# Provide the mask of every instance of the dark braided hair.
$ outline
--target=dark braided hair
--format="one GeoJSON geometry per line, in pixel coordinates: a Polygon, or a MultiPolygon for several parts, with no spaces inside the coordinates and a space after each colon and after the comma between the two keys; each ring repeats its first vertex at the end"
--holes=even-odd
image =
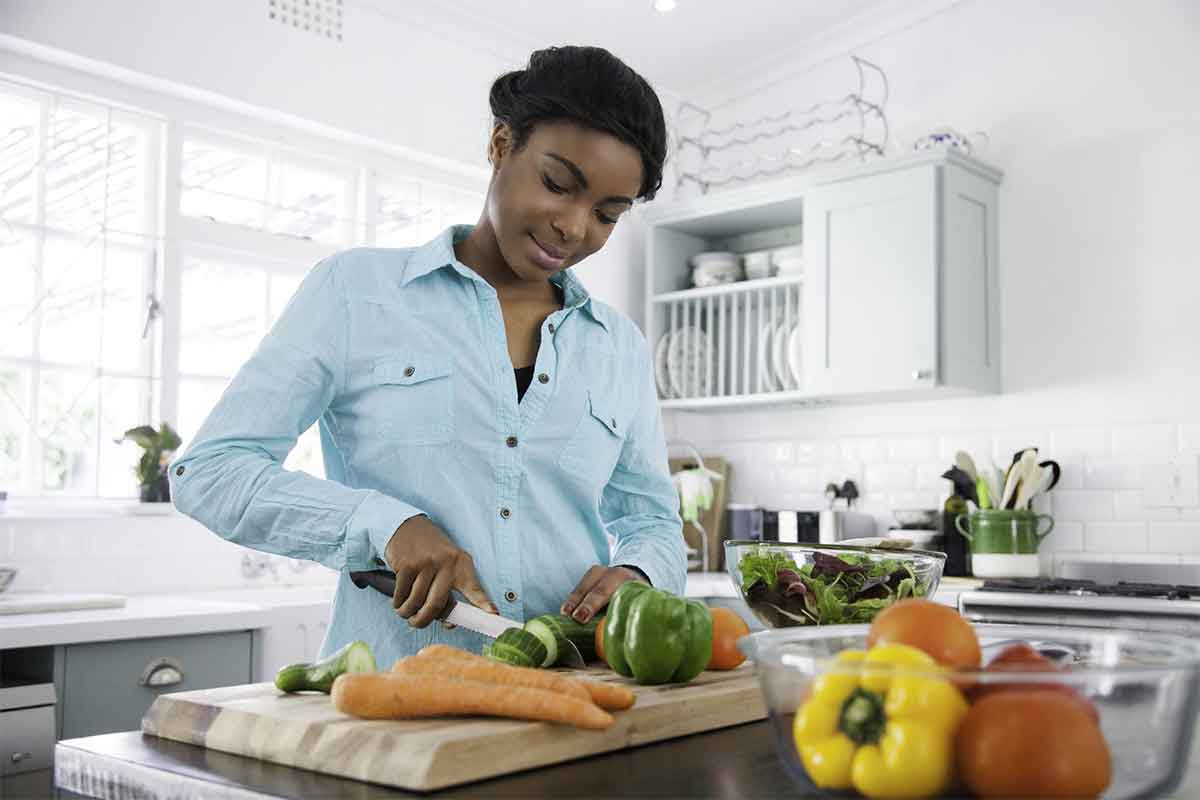
{"type": "Polygon", "coordinates": [[[526,68],[501,75],[492,85],[489,100],[495,122],[504,122],[512,130],[514,151],[522,149],[537,122],[564,120],[614,136],[640,152],[643,167],[643,181],[637,197],[652,200],[662,183],[662,173],[667,151],[666,127],[660,100],[646,80],[607,50],[598,47],[562,46],[534,51],[526,68]]]}

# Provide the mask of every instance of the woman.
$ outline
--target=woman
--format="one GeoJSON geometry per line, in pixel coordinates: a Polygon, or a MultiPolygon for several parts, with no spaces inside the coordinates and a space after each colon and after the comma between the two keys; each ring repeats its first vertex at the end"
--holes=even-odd
{"type": "Polygon", "coordinates": [[[356,638],[370,643],[382,665],[436,641],[479,650],[487,640],[468,631],[431,625],[454,589],[472,604],[517,620],[558,610],[584,622],[599,613],[619,584],[636,579],[681,594],[685,575],[684,547],[646,342],[632,322],[589,296],[569,268],[599,250],[636,199],[651,199],[660,185],[667,140],[661,105],[648,83],[602,48],[562,47],[535,52],[527,67],[496,79],[489,95],[494,122],[487,152],[493,170],[484,209],[476,226],[456,226],[413,250],[356,248],[330,257],[313,268],[261,346],[239,372],[187,450],[170,470],[175,506],[231,541],[266,552],[315,560],[341,572],[323,655],[356,638]],[[319,418],[326,481],[280,466],[300,434],[319,418]],[[355,588],[347,573],[383,565],[398,574],[392,605],[377,592],[355,588]]]}

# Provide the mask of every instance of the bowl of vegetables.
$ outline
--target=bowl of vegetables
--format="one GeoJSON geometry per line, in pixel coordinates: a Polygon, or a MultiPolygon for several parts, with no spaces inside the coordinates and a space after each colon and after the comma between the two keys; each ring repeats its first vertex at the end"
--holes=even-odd
{"type": "Polygon", "coordinates": [[[806,544],[730,540],[725,543],[726,565],[734,584],[751,611],[767,628],[785,628],[801,626],[869,623],[885,608],[904,598],[931,596],[939,584],[946,558],[944,553],[915,550],[898,550],[844,545],[806,544]]]}
{"type": "Polygon", "coordinates": [[[922,600],[905,600],[882,612],[871,625],[762,631],[739,640],[739,645],[755,662],[779,756],[805,796],[822,792],[841,797],[1102,797],[1108,800],[1162,797],[1178,789],[1181,797],[1198,795],[1200,775],[1191,776],[1183,789],[1200,695],[1200,642],[1169,634],[1051,626],[971,624],[950,608],[922,600]]]}

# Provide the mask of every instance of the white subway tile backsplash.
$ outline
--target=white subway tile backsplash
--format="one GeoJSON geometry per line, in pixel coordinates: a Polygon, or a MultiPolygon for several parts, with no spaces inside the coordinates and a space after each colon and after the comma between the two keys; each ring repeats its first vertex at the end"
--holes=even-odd
{"type": "Polygon", "coordinates": [[[1113,454],[1117,456],[1144,454],[1173,454],[1178,452],[1179,440],[1178,426],[1169,424],[1143,424],[1115,428],[1112,434],[1113,454]]]}
{"type": "Polygon", "coordinates": [[[796,452],[795,443],[788,441],[778,441],[764,444],[764,448],[766,452],[767,460],[774,464],[791,464],[795,462],[796,458],[796,452]]]}
{"type": "Polygon", "coordinates": [[[1083,523],[1067,521],[1056,521],[1055,527],[1051,531],[1042,541],[1038,551],[1057,552],[1081,552],[1084,548],[1083,523]]]}
{"type": "Polygon", "coordinates": [[[1052,510],[1057,520],[1099,521],[1112,519],[1114,513],[1113,506],[1113,493],[1108,491],[1070,490],[1055,490],[1051,494],[1052,510]]]}
{"type": "Polygon", "coordinates": [[[1200,423],[1186,424],[1180,426],[1179,446],[1181,451],[1189,453],[1200,452],[1200,423]]]}
{"type": "Polygon", "coordinates": [[[1085,525],[1084,535],[1085,549],[1094,552],[1107,552],[1138,553],[1147,551],[1147,529],[1145,523],[1123,522],[1091,522],[1085,525]]]}
{"type": "Polygon", "coordinates": [[[803,464],[821,464],[833,462],[840,460],[840,448],[837,442],[830,440],[808,440],[795,442],[795,454],[797,462],[803,464]]]}
{"type": "Polygon", "coordinates": [[[1090,459],[1084,464],[1083,477],[1084,486],[1089,489],[1136,489],[1142,486],[1140,465],[1129,458],[1119,459],[1100,458],[1090,459]]]}
{"type": "Polygon", "coordinates": [[[916,471],[916,488],[920,490],[930,490],[937,491],[944,490],[947,496],[952,489],[952,485],[948,479],[941,477],[951,465],[939,463],[917,464],[916,471]]]}
{"type": "Polygon", "coordinates": [[[1044,453],[1049,442],[1049,437],[1046,432],[1033,430],[1001,432],[995,435],[993,439],[992,455],[995,460],[996,465],[1003,469],[1007,469],[1012,462],[1015,454],[1029,447],[1035,447],[1039,449],[1039,455],[1044,453]]]}
{"type": "Polygon", "coordinates": [[[915,486],[915,467],[911,465],[886,463],[867,464],[865,471],[864,490],[873,493],[883,490],[896,489],[912,490],[915,486]]]}
{"type": "Polygon", "coordinates": [[[961,450],[967,453],[978,464],[992,457],[993,441],[991,434],[985,433],[970,433],[966,434],[949,434],[939,437],[938,458],[945,462],[947,468],[953,463],[957,452],[961,450]]]}
{"type": "Polygon", "coordinates": [[[1061,472],[1059,481],[1054,490],[1071,489],[1079,489],[1084,488],[1084,479],[1085,469],[1084,462],[1078,457],[1054,458],[1059,463],[1061,472]]]}
{"type": "Polygon", "coordinates": [[[925,436],[912,436],[892,439],[888,442],[888,457],[890,461],[899,462],[918,462],[931,460],[936,457],[937,447],[937,441],[933,437],[925,436]]]}
{"type": "Polygon", "coordinates": [[[1114,492],[1114,517],[1119,520],[1172,521],[1180,519],[1180,510],[1173,508],[1149,508],[1144,505],[1144,493],[1140,490],[1126,490],[1114,492]]]}
{"type": "Polygon", "coordinates": [[[820,493],[823,489],[825,484],[821,481],[821,471],[819,467],[812,465],[799,465],[779,468],[775,473],[775,485],[778,490],[787,492],[820,493]]]}
{"type": "Polygon", "coordinates": [[[1067,428],[1052,431],[1050,438],[1049,457],[1062,461],[1063,457],[1072,456],[1103,456],[1111,454],[1111,433],[1105,428],[1067,428]]]}
{"type": "Polygon", "coordinates": [[[1165,522],[1161,523],[1151,523],[1149,527],[1149,551],[1159,553],[1170,553],[1194,555],[1200,554],[1200,523],[1194,522],[1182,522],[1172,523],[1165,522]]]}
{"type": "Polygon", "coordinates": [[[932,491],[905,491],[890,493],[887,499],[889,510],[916,509],[941,509],[946,498],[932,491]]]}
{"type": "Polygon", "coordinates": [[[885,439],[874,437],[861,437],[857,438],[845,439],[841,441],[841,460],[848,462],[880,462],[888,460],[888,446],[885,439]]]}

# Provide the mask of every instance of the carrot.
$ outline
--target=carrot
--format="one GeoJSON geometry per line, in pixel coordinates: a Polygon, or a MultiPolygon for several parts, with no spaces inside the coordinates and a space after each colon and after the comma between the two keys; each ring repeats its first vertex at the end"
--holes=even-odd
{"type": "Polygon", "coordinates": [[[625,710],[635,705],[636,695],[627,687],[598,681],[586,680],[576,680],[589,694],[593,702],[600,707],[607,710],[625,710]]]}
{"type": "MultiPolygon", "coordinates": [[[[448,661],[479,663],[498,666],[497,675],[532,673],[537,676],[560,676],[541,670],[509,666],[449,645],[435,644],[424,647],[417,655],[418,660],[438,662],[444,664],[448,661]]],[[[607,710],[625,710],[633,706],[637,697],[628,687],[591,680],[560,677],[561,681],[568,682],[582,687],[596,704],[607,710]]],[[[393,666],[393,671],[401,671],[401,664],[409,659],[402,659],[393,666]]],[[[533,686],[535,688],[554,688],[549,684],[533,686]]],[[[475,679],[482,679],[474,676],[463,676],[475,679]]]]}
{"type": "Polygon", "coordinates": [[[568,678],[543,670],[507,665],[484,657],[478,661],[462,658],[434,658],[417,656],[399,659],[392,668],[393,673],[416,675],[439,675],[445,677],[507,686],[540,689],[562,693],[586,702],[591,702],[591,696],[584,688],[568,678]]]}
{"type": "Polygon", "coordinates": [[[335,679],[331,693],[333,705],[341,712],[365,719],[396,719],[459,715],[480,715],[562,723],[589,729],[605,729],[613,723],[613,717],[590,702],[546,690],[507,686],[428,675],[408,675],[393,673],[346,673],[335,679]]]}

